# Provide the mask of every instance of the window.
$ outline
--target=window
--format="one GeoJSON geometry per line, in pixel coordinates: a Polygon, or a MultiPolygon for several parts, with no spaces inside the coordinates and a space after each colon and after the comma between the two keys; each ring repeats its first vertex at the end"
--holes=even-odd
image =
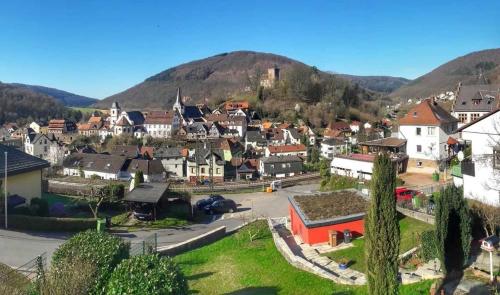
{"type": "Polygon", "coordinates": [[[221,168],[216,168],[216,174],[221,174],[221,168]]]}
{"type": "Polygon", "coordinates": [[[435,135],[435,129],[437,128],[433,127],[428,127],[427,130],[428,135],[432,135],[431,136],[435,135]]]}
{"type": "Polygon", "coordinates": [[[493,167],[496,169],[500,169],[500,148],[495,148],[493,152],[493,167]]]}
{"type": "Polygon", "coordinates": [[[421,134],[421,129],[422,128],[418,127],[416,129],[416,135],[420,136],[421,134]]]}
{"type": "Polygon", "coordinates": [[[467,113],[459,113],[458,116],[458,120],[462,123],[467,123],[467,113]]]}
{"type": "Polygon", "coordinates": [[[205,168],[201,168],[201,173],[205,173],[205,168]]]}
{"type": "Polygon", "coordinates": [[[476,120],[480,117],[480,113],[471,113],[471,121],[475,121],[476,120]]]}
{"type": "Polygon", "coordinates": [[[422,152],[422,146],[421,145],[418,145],[416,146],[417,152],[422,152]]]}

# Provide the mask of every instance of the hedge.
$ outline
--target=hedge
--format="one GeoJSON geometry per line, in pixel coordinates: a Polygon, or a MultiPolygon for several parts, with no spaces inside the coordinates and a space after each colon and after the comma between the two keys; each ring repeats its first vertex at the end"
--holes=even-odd
{"type": "Polygon", "coordinates": [[[103,294],[109,278],[115,267],[123,260],[129,258],[130,245],[120,238],[104,232],[90,231],[85,231],[75,235],[64,243],[54,253],[52,260],[52,267],[56,269],[64,269],[67,264],[73,263],[74,259],[81,259],[83,262],[90,263],[96,267],[95,272],[92,276],[94,280],[90,281],[91,290],[90,294],[103,294]]]}
{"type": "MultiPolygon", "coordinates": [[[[22,215],[12,215],[8,214],[8,224],[9,228],[21,230],[42,231],[62,231],[73,232],[87,230],[96,228],[96,219],[92,218],[67,218],[49,217],[45,217],[22,215]]],[[[4,218],[2,214],[0,222],[3,226],[4,218]]]]}
{"type": "Polygon", "coordinates": [[[188,285],[186,279],[177,265],[171,258],[163,257],[156,255],[141,255],[122,261],[114,271],[111,276],[107,286],[107,295],[118,295],[125,294],[146,295],[153,294],[164,295],[175,294],[179,295],[188,294],[188,285]]]}
{"type": "Polygon", "coordinates": [[[430,260],[438,257],[436,234],[435,230],[429,230],[431,231],[426,231],[422,232],[421,237],[422,246],[421,250],[424,261],[428,261],[430,260]]]}

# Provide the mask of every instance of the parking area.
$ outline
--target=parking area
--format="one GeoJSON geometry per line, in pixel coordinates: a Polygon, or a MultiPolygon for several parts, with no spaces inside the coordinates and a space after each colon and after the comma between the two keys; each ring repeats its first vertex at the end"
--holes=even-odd
{"type": "MultiPolygon", "coordinates": [[[[239,219],[249,219],[261,217],[282,217],[288,215],[288,197],[292,195],[301,194],[306,194],[316,192],[319,188],[319,184],[309,184],[305,185],[295,186],[281,189],[272,193],[260,192],[233,194],[222,194],[227,199],[232,199],[238,204],[238,208],[237,212],[231,213],[227,213],[217,217],[217,218],[226,219],[234,218],[239,219]]],[[[192,203],[195,204],[198,200],[203,199],[208,197],[208,195],[198,195],[192,197],[192,203]]]]}

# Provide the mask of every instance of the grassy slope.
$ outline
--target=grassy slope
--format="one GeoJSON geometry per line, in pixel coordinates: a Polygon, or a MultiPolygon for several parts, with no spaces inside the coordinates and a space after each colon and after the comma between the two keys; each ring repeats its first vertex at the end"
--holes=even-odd
{"type": "MultiPolygon", "coordinates": [[[[289,264],[276,249],[268,229],[259,240],[250,243],[247,236],[243,231],[201,248],[175,257],[181,268],[187,276],[192,293],[209,294],[366,294],[366,287],[360,287],[339,285],[310,273],[297,269],[289,264]]],[[[427,294],[430,287],[431,281],[426,281],[421,283],[407,286],[402,286],[400,294],[427,294]]]]}
{"type": "Polygon", "coordinates": [[[26,288],[29,284],[29,280],[23,275],[13,270],[9,267],[1,263],[0,264],[0,294],[17,294],[16,291],[22,290],[26,288]],[[5,274],[7,276],[4,278],[5,274]]]}
{"type": "MultiPolygon", "coordinates": [[[[432,225],[407,217],[403,217],[399,222],[401,234],[400,241],[400,253],[403,253],[418,245],[418,235],[423,231],[432,229],[432,225]]],[[[351,263],[350,267],[361,272],[365,270],[364,251],[364,239],[358,239],[353,241],[354,247],[349,248],[329,253],[327,256],[338,262],[343,257],[350,259],[351,263]]]]}

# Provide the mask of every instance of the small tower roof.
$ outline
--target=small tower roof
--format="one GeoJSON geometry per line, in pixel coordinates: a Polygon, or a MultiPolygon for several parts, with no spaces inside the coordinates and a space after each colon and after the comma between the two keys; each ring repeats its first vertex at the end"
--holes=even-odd
{"type": "Polygon", "coordinates": [[[176,102],[176,104],[182,104],[181,89],[179,86],[177,89],[176,102]]]}
{"type": "Polygon", "coordinates": [[[118,102],[116,101],[114,101],[111,107],[112,108],[119,109],[120,108],[118,102]]]}

